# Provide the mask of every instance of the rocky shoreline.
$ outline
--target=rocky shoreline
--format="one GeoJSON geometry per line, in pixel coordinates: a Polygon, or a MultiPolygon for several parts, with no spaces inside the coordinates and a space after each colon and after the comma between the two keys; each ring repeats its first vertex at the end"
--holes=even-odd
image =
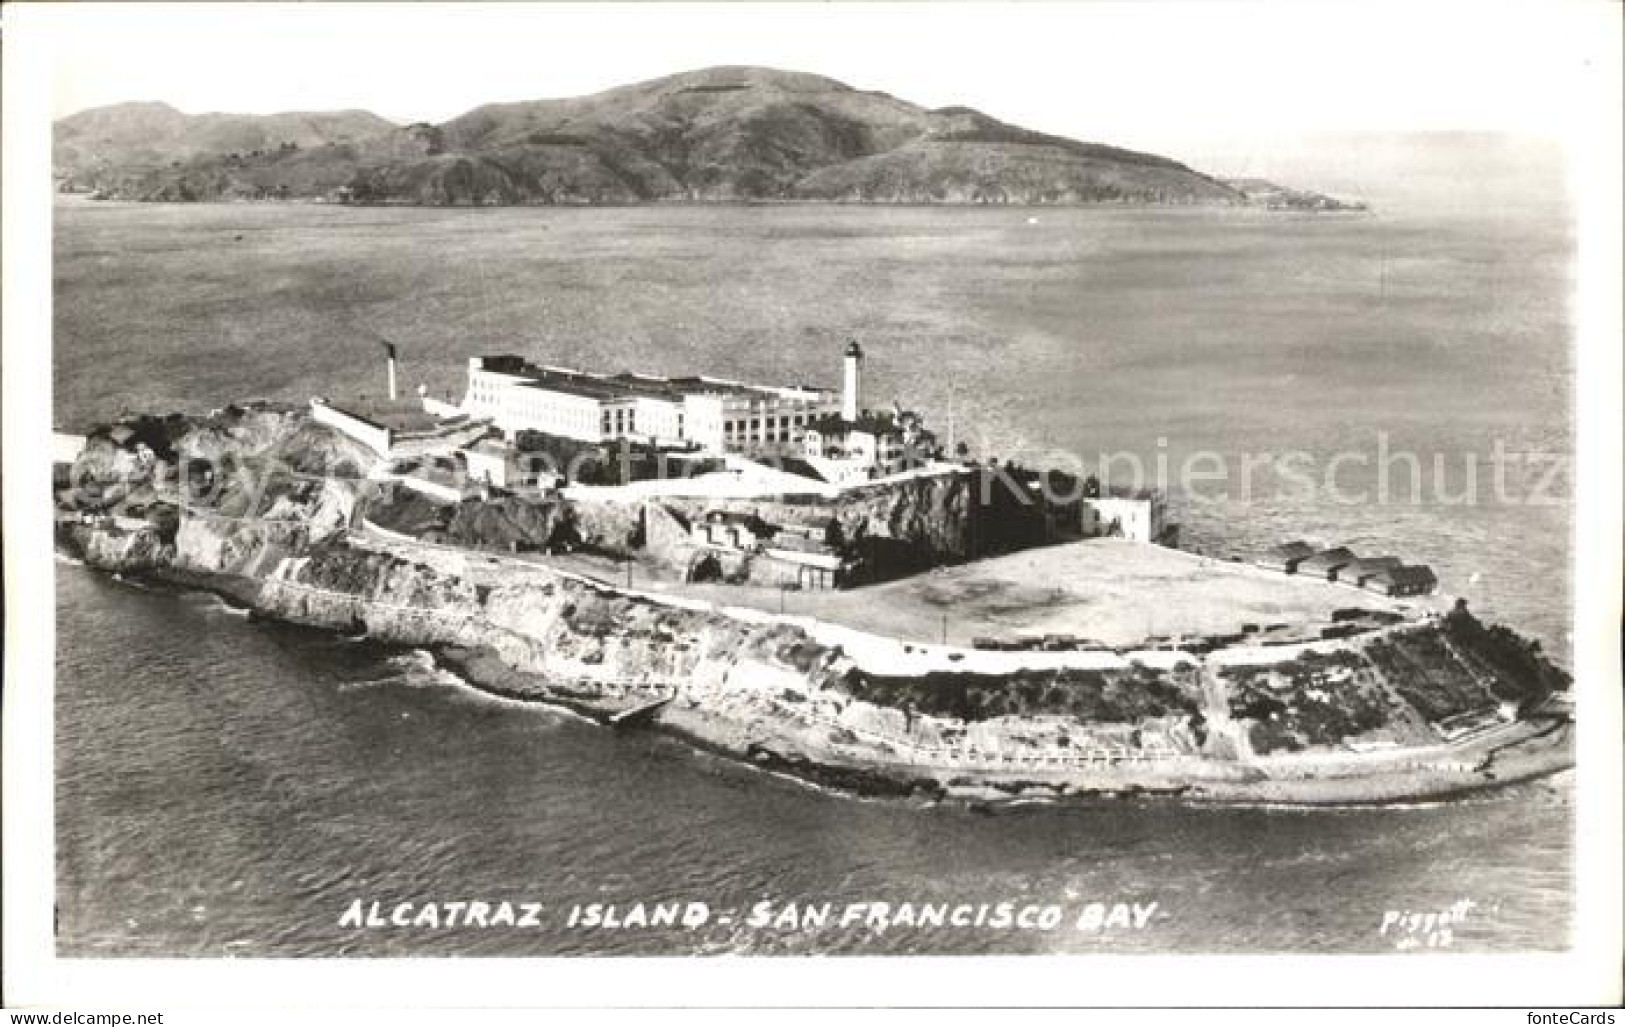
{"type": "Polygon", "coordinates": [[[427,650],[472,687],[500,697],[554,704],[598,720],[659,705],[651,726],[719,755],[852,794],[972,802],[1163,797],[1183,802],[1325,804],[1402,802],[1464,794],[1565,769],[1574,763],[1567,712],[1552,703],[1568,677],[1517,634],[1457,612],[1308,645],[1246,651],[1031,654],[940,650],[927,659],[917,645],[811,620],[627,590],[538,561],[400,540],[383,545],[358,532],[365,482],[333,474],[344,460],[367,466],[345,439],[286,410],[236,409],[201,422],[171,419],[147,436],[164,455],[139,457],[134,442],[94,435],[71,472],[77,490],[58,495],[57,545],[94,568],[212,592],[258,616],[427,650]],[[204,452],[220,466],[244,466],[268,451],[282,459],[286,481],[227,478],[208,506],[183,500],[160,466],[204,452]]]}
{"type": "MultiPolygon", "coordinates": [[[[991,775],[979,780],[929,767],[913,768],[877,757],[868,767],[817,754],[816,745],[763,742],[738,722],[695,707],[680,707],[654,720],[647,728],[679,740],[695,749],[846,795],[874,799],[961,803],[988,811],[1012,804],[1080,805],[1107,800],[1163,800],[1202,805],[1254,805],[1312,807],[1384,806],[1453,799],[1559,773],[1572,768],[1571,723],[1564,717],[1549,717],[1536,729],[1506,744],[1462,747],[1461,756],[1483,760],[1482,769],[1467,775],[1410,770],[1352,776],[1253,777],[1247,780],[1204,779],[1158,785],[1135,780],[1080,782],[1011,774],[991,775]]],[[[511,667],[492,648],[392,637],[386,643],[427,649],[439,667],[452,673],[471,689],[494,697],[563,709],[607,727],[612,716],[628,708],[625,698],[590,689],[564,687],[540,674],[511,667]]],[[[258,604],[261,583],[245,576],[203,573],[170,567],[134,572],[129,576],[171,589],[208,592],[257,618],[286,621],[258,604]]],[[[314,625],[320,629],[339,630],[335,625],[314,625]]]]}

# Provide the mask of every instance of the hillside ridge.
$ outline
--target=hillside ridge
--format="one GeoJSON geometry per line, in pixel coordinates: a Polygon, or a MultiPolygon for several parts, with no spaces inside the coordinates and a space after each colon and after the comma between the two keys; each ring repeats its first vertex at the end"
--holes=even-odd
{"type": "Polygon", "coordinates": [[[132,103],[81,111],[54,124],[53,157],[59,190],[124,201],[206,202],[280,199],[372,205],[489,206],[493,205],[786,202],[1250,205],[1249,193],[1168,157],[1048,134],[1004,122],[968,106],[923,107],[880,91],[862,90],[820,75],[749,66],[718,66],[627,84],[585,96],[484,104],[443,122],[399,125],[365,111],[289,112],[265,115],[185,114],[164,103],[132,103]]]}

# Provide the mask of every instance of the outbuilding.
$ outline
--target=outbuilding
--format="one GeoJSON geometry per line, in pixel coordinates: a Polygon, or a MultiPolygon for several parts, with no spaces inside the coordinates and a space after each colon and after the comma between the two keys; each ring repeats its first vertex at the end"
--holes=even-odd
{"type": "Polygon", "coordinates": [[[1338,571],[1336,580],[1361,587],[1371,578],[1379,573],[1403,565],[1403,561],[1398,557],[1390,556],[1364,557],[1355,560],[1338,571]]]}
{"type": "Polygon", "coordinates": [[[1356,560],[1356,555],[1346,547],[1336,547],[1315,554],[1299,562],[1296,571],[1299,575],[1321,578],[1330,581],[1337,581],[1339,571],[1356,560]]]}
{"type": "MultiPolygon", "coordinates": [[[[757,563],[767,563],[770,574],[777,583],[797,587],[803,590],[824,590],[836,588],[842,583],[846,567],[845,561],[838,554],[805,552],[791,549],[767,548],[757,563]]],[[[753,563],[753,576],[758,569],[753,563]]]]}
{"type": "Polygon", "coordinates": [[[1162,493],[1151,489],[1110,488],[1103,495],[1083,498],[1080,507],[1081,533],[1087,537],[1100,536],[1116,536],[1140,543],[1157,544],[1167,539],[1166,500],[1162,493]]]}
{"type": "Polygon", "coordinates": [[[767,533],[767,527],[755,513],[724,510],[712,510],[703,519],[695,522],[692,529],[693,540],[698,544],[746,552],[752,552],[761,548],[763,539],[767,533]]]}
{"type": "Polygon", "coordinates": [[[1434,572],[1427,565],[1407,565],[1389,568],[1367,578],[1362,586],[1372,591],[1391,596],[1409,596],[1430,594],[1436,590],[1438,582],[1434,572]]]}
{"type": "Polygon", "coordinates": [[[1291,574],[1296,572],[1300,564],[1315,553],[1314,547],[1300,539],[1272,547],[1268,552],[1254,561],[1256,565],[1269,569],[1291,574]]]}
{"type": "Polygon", "coordinates": [[[496,439],[483,439],[461,449],[461,452],[470,480],[500,487],[508,487],[513,476],[514,467],[512,447],[496,439]]]}

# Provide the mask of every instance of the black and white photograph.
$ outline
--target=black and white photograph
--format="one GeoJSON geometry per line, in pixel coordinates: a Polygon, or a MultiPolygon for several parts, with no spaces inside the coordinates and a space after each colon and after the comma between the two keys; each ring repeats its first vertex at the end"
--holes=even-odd
{"type": "MultiPolygon", "coordinates": [[[[1619,9],[1613,5],[1078,4],[141,4],[8,7],[6,95],[7,962],[116,1000],[174,974],[219,975],[225,1005],[320,964],[403,979],[363,1004],[422,998],[433,979],[537,961],[547,975],[506,979],[500,1005],[726,1000],[733,977],[800,981],[753,1003],[1019,1005],[1610,1005],[1619,997],[1620,409],[1618,138],[1619,9]],[[811,987],[862,965],[862,982],[811,987]]],[[[10,980],[8,1001],[69,1007],[77,996],[10,980]]]]}

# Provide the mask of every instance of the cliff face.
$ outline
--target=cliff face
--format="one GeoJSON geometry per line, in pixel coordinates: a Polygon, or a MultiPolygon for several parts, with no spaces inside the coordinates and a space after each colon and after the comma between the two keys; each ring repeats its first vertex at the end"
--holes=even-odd
{"type": "Polygon", "coordinates": [[[351,440],[314,423],[301,410],[273,404],[228,407],[204,417],[134,418],[94,430],[68,474],[68,487],[58,492],[59,534],[91,556],[102,554],[110,562],[119,551],[124,570],[166,566],[207,573],[264,574],[275,560],[345,531],[373,454],[351,440]]]}
{"type": "MultiPolygon", "coordinates": [[[[1048,502],[1037,489],[1023,484],[1019,477],[982,469],[915,478],[878,486],[853,488],[834,500],[812,499],[800,501],[663,499],[663,505],[691,523],[715,510],[755,514],[770,524],[811,526],[823,532],[834,521],[834,548],[855,563],[859,580],[885,580],[937,566],[1007,552],[1065,538],[1080,522],[1076,501],[1048,502]]],[[[1065,492],[1057,492],[1057,500],[1067,500],[1065,492]]]]}
{"type": "Polygon", "coordinates": [[[764,500],[698,500],[678,498],[663,500],[663,505],[691,523],[714,511],[753,513],[770,524],[808,526],[825,533],[833,521],[836,550],[863,565],[871,577],[890,577],[902,572],[967,558],[972,552],[973,534],[972,516],[974,481],[968,474],[914,479],[881,488],[861,488],[848,491],[836,500],[809,499],[804,502],[764,500]]]}
{"type": "Polygon", "coordinates": [[[94,529],[76,525],[59,525],[56,534],[57,545],[78,555],[89,565],[112,573],[124,573],[148,571],[171,565],[174,558],[174,548],[163,544],[156,531],[144,528],[134,530],[122,529],[114,525],[105,525],[94,529]]]}
{"type": "Polygon", "coordinates": [[[984,681],[984,689],[1014,696],[1000,712],[967,706],[954,682],[916,685],[938,694],[936,703],[911,698],[908,685],[866,673],[836,646],[821,644],[795,624],[741,621],[707,611],[658,604],[540,572],[512,584],[477,587],[423,565],[336,544],[287,561],[260,589],[255,606],[285,620],[343,630],[363,627],[373,638],[413,645],[442,645],[485,654],[480,681],[507,694],[557,698],[609,712],[667,696],[679,712],[704,721],[706,740],[737,752],[759,750],[839,765],[917,761],[921,752],[957,748],[979,753],[1073,751],[1111,747],[1127,752],[1151,750],[1198,758],[1203,753],[1202,696],[1194,669],[1161,675],[1143,669],[1042,681],[984,681]]]}

